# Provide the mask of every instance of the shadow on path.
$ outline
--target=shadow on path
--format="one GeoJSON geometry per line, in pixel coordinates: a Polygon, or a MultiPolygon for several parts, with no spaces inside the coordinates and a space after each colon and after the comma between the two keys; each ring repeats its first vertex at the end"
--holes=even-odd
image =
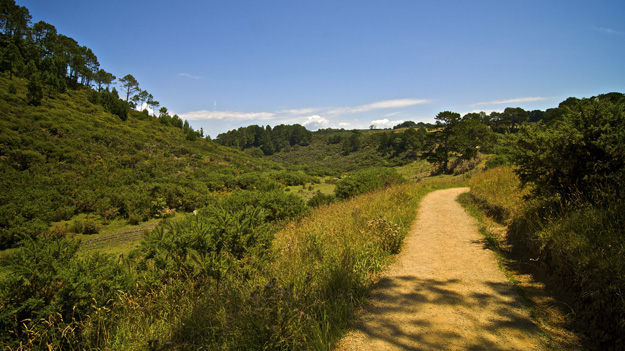
{"type": "Polygon", "coordinates": [[[510,350],[510,342],[518,341],[521,349],[527,349],[523,346],[533,342],[529,336],[535,332],[536,328],[521,311],[516,294],[508,284],[488,281],[475,282],[452,279],[448,280],[422,279],[412,276],[401,276],[382,278],[371,297],[372,304],[366,309],[372,313],[356,326],[356,330],[363,333],[373,340],[378,340],[404,350],[452,349],[473,350],[510,350]],[[476,289],[467,289],[467,285],[475,287],[477,282],[480,287],[476,289]]]}

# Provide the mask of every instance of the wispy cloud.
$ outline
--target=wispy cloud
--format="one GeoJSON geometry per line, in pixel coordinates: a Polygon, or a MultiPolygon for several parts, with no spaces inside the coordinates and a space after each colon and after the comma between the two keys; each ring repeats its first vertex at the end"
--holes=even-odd
{"type": "Polygon", "coordinates": [[[393,100],[385,100],[364,105],[347,107],[340,107],[330,108],[326,113],[329,115],[339,115],[360,113],[367,112],[380,109],[403,108],[420,104],[423,104],[431,102],[431,100],[421,99],[397,99],[393,100]]]}
{"type": "MultiPolygon", "coordinates": [[[[274,124],[284,123],[289,124],[301,124],[311,129],[327,127],[332,125],[342,127],[348,127],[352,124],[339,121],[340,116],[348,114],[357,114],[376,110],[402,108],[430,102],[430,100],[418,99],[396,99],[394,100],[385,100],[363,105],[342,107],[316,107],[279,110],[275,112],[254,112],[203,110],[189,112],[180,114],[180,118],[192,121],[212,120],[225,121],[248,121],[253,124],[270,121],[274,124]]],[[[391,121],[387,119],[370,122],[378,127],[386,127],[396,125],[404,121],[391,121]]],[[[386,117],[398,114],[390,112],[386,117]]],[[[216,106],[216,102],[213,102],[213,110],[216,106]]],[[[363,125],[366,121],[360,121],[363,125]]]]}
{"type": "Polygon", "coordinates": [[[545,101],[553,99],[552,97],[520,97],[522,98],[517,98],[502,100],[491,100],[493,101],[475,103],[470,105],[469,106],[473,107],[487,105],[495,105],[508,104],[517,103],[532,102],[545,101]]]}
{"type": "Polygon", "coordinates": [[[279,114],[284,114],[298,116],[314,114],[324,110],[321,108],[303,108],[299,109],[294,109],[282,110],[276,112],[279,114]]]}
{"type": "Polygon", "coordinates": [[[181,118],[192,121],[203,120],[270,120],[275,117],[275,113],[265,112],[247,112],[225,111],[215,111],[202,110],[198,111],[194,111],[186,113],[180,115],[181,118]]]}
{"type": "MultiPolygon", "coordinates": [[[[393,100],[385,100],[363,105],[353,106],[329,107],[318,107],[282,110],[275,112],[278,114],[283,114],[295,116],[315,115],[337,116],[351,114],[362,113],[382,109],[404,108],[407,107],[431,102],[431,100],[421,99],[395,99],[393,100]]],[[[395,112],[394,114],[401,113],[399,112],[395,112]]]]}
{"type": "Polygon", "coordinates": [[[399,111],[397,112],[389,113],[384,115],[384,117],[392,117],[397,115],[403,113],[403,111],[399,111]]]}
{"type": "Polygon", "coordinates": [[[185,73],[178,73],[177,76],[184,77],[197,80],[201,79],[202,77],[189,74],[185,73]]]}
{"type": "Polygon", "coordinates": [[[625,36],[625,32],[623,31],[615,30],[611,28],[601,27],[592,27],[592,29],[598,32],[606,34],[615,35],[625,36]]]}

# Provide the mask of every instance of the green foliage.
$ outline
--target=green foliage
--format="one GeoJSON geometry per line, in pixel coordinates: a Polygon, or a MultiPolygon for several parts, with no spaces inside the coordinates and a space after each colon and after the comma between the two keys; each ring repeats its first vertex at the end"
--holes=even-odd
{"type": "Polygon", "coordinates": [[[43,86],[42,86],[40,74],[38,72],[32,74],[27,86],[28,90],[27,97],[28,103],[36,106],[40,104],[43,97],[43,86]]]}
{"type": "Polygon", "coordinates": [[[324,205],[329,204],[335,201],[335,196],[328,194],[324,194],[320,191],[318,190],[313,197],[308,200],[307,205],[310,207],[318,207],[324,205]]]}
{"type": "Polygon", "coordinates": [[[427,150],[423,155],[428,161],[439,166],[439,171],[445,174],[454,170],[448,167],[453,155],[463,160],[468,160],[475,157],[480,149],[488,150],[494,141],[494,137],[488,127],[480,120],[479,115],[475,118],[472,114],[468,114],[461,118],[460,114],[448,111],[437,114],[436,118],[439,129],[429,134],[427,150]]]}
{"type": "Polygon", "coordinates": [[[377,152],[379,131],[358,131],[359,135],[352,138],[358,138],[360,146],[357,150],[345,153],[343,148],[344,142],[357,133],[348,132],[343,130],[322,130],[313,133],[311,143],[304,147],[286,148],[268,157],[271,160],[287,165],[289,170],[301,170],[310,175],[321,176],[336,176],[342,173],[364,168],[388,166],[389,162],[381,153],[377,152]]]}
{"type": "Polygon", "coordinates": [[[305,203],[301,198],[293,194],[289,194],[279,190],[275,190],[270,192],[250,191],[235,193],[228,197],[223,199],[222,202],[227,208],[243,208],[247,207],[262,208],[267,220],[272,221],[278,221],[295,219],[306,213],[307,209],[305,203]]]}
{"type": "MultiPolygon", "coordinates": [[[[21,78],[13,78],[13,82],[21,93],[13,101],[11,95],[4,95],[0,102],[0,173],[4,176],[0,186],[0,248],[14,247],[21,239],[47,232],[50,222],[69,219],[80,213],[90,214],[94,223],[104,223],[118,217],[125,218],[136,224],[157,215],[162,216],[165,210],[191,211],[206,205],[211,191],[224,191],[255,187],[264,190],[278,189],[279,185],[270,177],[262,174],[269,169],[281,169],[276,163],[251,158],[247,155],[218,145],[205,139],[189,142],[180,129],[163,125],[153,118],[138,119],[138,112],[128,110],[126,103],[118,98],[115,90],[97,93],[86,89],[70,90],[65,94],[54,93],[53,98],[43,98],[41,106],[27,106],[24,99],[27,81],[21,78]],[[121,105],[128,118],[126,122],[102,110],[108,100],[121,105]],[[166,202],[155,210],[151,203],[160,198],[166,202]],[[87,98],[98,103],[94,105],[87,103],[87,98]]],[[[0,76],[0,88],[12,83],[6,78],[0,76]]]]}
{"type": "Polygon", "coordinates": [[[491,169],[473,176],[470,181],[472,197],[486,213],[509,225],[507,244],[513,243],[513,250],[531,258],[531,265],[538,265],[568,292],[575,319],[575,327],[588,336],[588,344],[594,349],[606,349],[625,343],[625,305],[621,293],[625,288],[625,233],[623,229],[625,221],[625,207],[622,197],[609,186],[598,184],[587,193],[577,193],[567,202],[521,188],[521,182],[510,166],[491,169]]]}
{"type": "Polygon", "coordinates": [[[114,87],[109,93],[108,89],[98,92],[92,91],[89,98],[89,101],[94,104],[98,104],[104,107],[104,110],[119,117],[123,121],[127,121],[130,108],[127,102],[124,101],[119,98],[118,93],[114,87]]]}
{"type": "Polygon", "coordinates": [[[244,127],[217,135],[216,141],[223,145],[237,148],[243,150],[253,148],[260,148],[265,155],[271,155],[281,150],[297,145],[304,146],[310,144],[313,134],[301,125],[296,124],[294,125],[278,125],[272,129],[269,125],[265,128],[261,126],[255,125],[244,127]]]}
{"type": "Polygon", "coordinates": [[[352,133],[350,133],[349,137],[343,139],[342,146],[342,151],[344,155],[347,155],[353,152],[354,152],[358,151],[361,147],[361,134],[357,131],[352,131],[352,133]]]}
{"type": "Polygon", "coordinates": [[[53,237],[40,237],[32,240],[25,241],[22,248],[10,255],[7,261],[10,274],[0,282],[0,319],[1,341],[6,345],[17,346],[19,340],[26,341],[35,349],[54,344],[59,348],[75,348],[79,345],[87,346],[92,342],[91,337],[103,333],[115,321],[97,316],[97,309],[110,309],[116,304],[118,291],[128,289],[132,284],[132,279],[121,266],[109,256],[96,255],[82,260],[76,256],[79,243],[75,241],[53,237]],[[98,321],[96,328],[86,328],[87,322],[98,321]],[[66,333],[71,329],[71,335],[66,333]]]}
{"type": "Polygon", "coordinates": [[[384,187],[403,182],[404,180],[402,176],[398,174],[396,170],[391,168],[374,168],[355,173],[352,175],[339,181],[336,185],[335,192],[335,196],[340,199],[345,199],[384,187]]]}
{"type": "Polygon", "coordinates": [[[153,261],[158,274],[167,276],[172,274],[197,277],[208,276],[216,279],[220,279],[222,272],[227,269],[228,259],[240,260],[253,254],[261,254],[270,246],[273,232],[266,222],[266,217],[261,208],[248,207],[232,209],[223,206],[215,205],[199,211],[197,215],[180,222],[166,224],[158,227],[145,237],[140,249],[143,254],[143,260],[153,261]]]}
{"type": "Polygon", "coordinates": [[[418,129],[410,128],[406,129],[402,132],[398,132],[380,133],[379,136],[380,139],[378,149],[380,152],[391,155],[391,157],[396,157],[416,159],[426,145],[426,139],[427,133],[424,127],[418,129]]]}
{"type": "Polygon", "coordinates": [[[514,141],[512,152],[512,161],[518,166],[517,172],[523,184],[534,184],[534,194],[538,196],[557,197],[566,202],[580,196],[586,199],[608,197],[621,194],[622,185],[625,180],[625,120],[625,99],[614,102],[601,97],[580,100],[572,106],[567,106],[560,120],[545,128],[539,126],[525,127],[514,141]]]}

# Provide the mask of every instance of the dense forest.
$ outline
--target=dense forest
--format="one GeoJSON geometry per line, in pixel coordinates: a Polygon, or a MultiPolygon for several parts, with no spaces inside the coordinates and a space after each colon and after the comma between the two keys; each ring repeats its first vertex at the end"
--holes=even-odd
{"type": "Polygon", "coordinates": [[[100,68],[95,54],[43,21],[32,24],[28,9],[9,0],[0,0],[0,324],[0,346],[14,350],[62,349],[73,350],[143,349],[156,350],[231,349],[329,349],[335,345],[366,298],[377,276],[399,250],[414,218],[421,196],[434,189],[471,184],[471,201],[507,228],[506,241],[554,277],[568,291],[577,322],[570,327],[586,335],[589,349],[620,349],[625,343],[625,304],[621,295],[625,287],[625,212],[623,186],[625,179],[625,96],[621,93],[607,93],[588,98],[570,98],[545,111],[508,107],[503,112],[459,114],[448,110],[437,114],[434,125],[408,121],[386,130],[308,130],[301,125],[247,126],[208,138],[162,106],[129,74],[119,79],[100,68]],[[123,226],[119,236],[157,218],[159,222],[124,252],[87,252],[78,237],[97,236],[113,224],[123,226]]]}

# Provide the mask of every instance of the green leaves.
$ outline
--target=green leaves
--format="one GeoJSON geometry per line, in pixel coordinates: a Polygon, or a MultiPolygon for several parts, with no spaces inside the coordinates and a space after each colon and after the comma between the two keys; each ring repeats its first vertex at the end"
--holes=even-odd
{"type": "Polygon", "coordinates": [[[402,176],[398,174],[396,170],[391,168],[373,168],[364,171],[358,172],[346,178],[341,180],[336,184],[335,193],[336,197],[340,199],[345,199],[381,188],[389,185],[402,183],[404,180],[402,176]]]}
{"type": "Polygon", "coordinates": [[[535,196],[555,196],[564,201],[570,200],[573,195],[588,198],[595,196],[601,197],[615,191],[620,191],[625,169],[625,154],[623,144],[625,136],[625,100],[615,102],[600,98],[579,100],[574,106],[565,106],[561,119],[546,127],[536,126],[523,128],[514,139],[511,151],[513,162],[519,166],[516,172],[524,185],[530,183],[535,184],[535,196]]]}

